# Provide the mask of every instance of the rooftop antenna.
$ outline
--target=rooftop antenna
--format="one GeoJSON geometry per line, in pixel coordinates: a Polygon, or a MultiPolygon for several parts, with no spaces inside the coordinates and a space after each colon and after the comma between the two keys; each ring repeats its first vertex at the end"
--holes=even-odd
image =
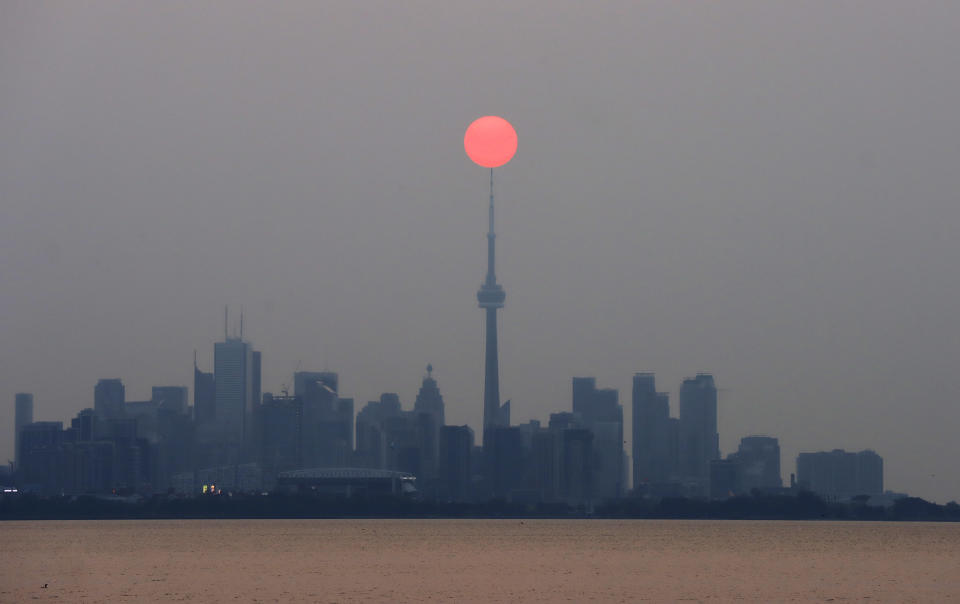
{"type": "Polygon", "coordinates": [[[194,362],[194,368],[196,371],[197,367],[197,351],[195,348],[193,352],[194,362]]]}
{"type": "Polygon", "coordinates": [[[225,305],[224,310],[224,336],[225,342],[228,338],[228,305],[225,305]]]}
{"type": "Polygon", "coordinates": [[[243,307],[241,304],[240,317],[240,338],[242,341],[243,337],[243,321],[244,315],[243,311],[243,307]]]}

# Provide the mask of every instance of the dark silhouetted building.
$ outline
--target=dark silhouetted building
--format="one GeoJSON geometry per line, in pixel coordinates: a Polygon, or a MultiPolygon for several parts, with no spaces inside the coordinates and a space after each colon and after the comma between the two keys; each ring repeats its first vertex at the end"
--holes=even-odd
{"type": "Polygon", "coordinates": [[[259,378],[254,376],[255,368],[253,350],[250,344],[240,338],[227,337],[224,342],[215,343],[214,377],[215,381],[215,416],[213,434],[213,439],[216,446],[216,465],[233,464],[240,462],[243,456],[245,446],[249,445],[252,437],[252,415],[255,402],[254,384],[259,382],[259,378]]]}
{"type": "Polygon", "coordinates": [[[22,490],[31,491],[48,495],[56,494],[60,491],[61,457],[61,446],[64,432],[62,422],[43,421],[26,424],[20,429],[20,454],[21,466],[19,472],[19,482],[22,490]]]}
{"type": "Polygon", "coordinates": [[[799,485],[825,497],[839,499],[847,499],[860,495],[876,496],[883,494],[883,462],[881,457],[870,449],[855,453],[837,449],[829,452],[800,453],[797,458],[797,481],[799,485]]]}
{"type": "Polygon", "coordinates": [[[307,468],[334,467],[346,467],[353,463],[353,422],[354,416],[353,399],[339,397],[336,387],[338,383],[337,374],[329,372],[318,373],[306,372],[298,372],[295,376],[295,393],[302,401],[301,430],[301,453],[303,466],[307,468]]]}
{"type": "Polygon", "coordinates": [[[662,484],[677,478],[678,451],[677,438],[677,420],[669,417],[669,394],[656,391],[654,373],[636,373],[633,378],[632,398],[633,472],[633,481],[634,489],[638,489],[641,485],[662,484]]]}
{"type": "Polygon", "coordinates": [[[71,428],[75,434],[74,440],[81,442],[93,441],[100,432],[97,428],[97,423],[98,419],[93,409],[88,408],[80,411],[75,418],[71,420],[71,428]]]}
{"type": "Polygon", "coordinates": [[[430,413],[403,410],[398,396],[394,393],[384,393],[378,402],[369,402],[357,416],[357,459],[359,463],[371,468],[384,469],[412,474],[417,477],[418,483],[423,480],[430,492],[435,492],[432,483],[437,476],[435,445],[438,441],[439,427],[430,413]]]}
{"type": "Polygon", "coordinates": [[[308,385],[314,385],[317,383],[322,383],[334,392],[339,392],[339,381],[337,372],[323,371],[324,372],[309,371],[297,371],[294,375],[294,395],[304,397],[307,392],[308,385]]]}
{"type": "Polygon", "coordinates": [[[188,392],[187,386],[154,386],[152,390],[151,400],[156,404],[158,410],[167,410],[175,413],[184,414],[189,413],[188,392]]]}
{"type": "Polygon", "coordinates": [[[97,426],[98,418],[93,409],[82,409],[71,422],[71,428],[63,433],[60,456],[61,488],[64,493],[73,494],[99,494],[111,492],[115,485],[116,449],[113,440],[97,440],[98,431],[97,426]]]}
{"type": "Polygon", "coordinates": [[[562,455],[560,479],[561,498],[571,505],[581,505],[591,503],[595,498],[593,488],[593,469],[594,465],[593,442],[594,436],[592,431],[586,428],[567,428],[562,431],[562,455]]]}
{"type": "Polygon", "coordinates": [[[440,499],[451,501],[470,501],[473,497],[473,477],[472,454],[474,446],[474,431],[468,426],[441,426],[439,434],[439,463],[437,485],[437,494],[440,499]]]}
{"type": "Polygon", "coordinates": [[[618,401],[618,391],[614,389],[597,389],[595,377],[579,377],[572,380],[573,404],[573,412],[580,417],[585,427],[593,433],[592,450],[594,456],[592,473],[592,495],[598,499],[606,499],[619,497],[624,493],[625,468],[623,446],[623,416],[622,407],[618,401]]]}
{"type": "Polygon", "coordinates": [[[214,374],[200,371],[195,364],[194,369],[194,418],[197,424],[208,425],[212,425],[215,420],[216,414],[215,409],[215,381],[214,374]]]}
{"type": "Polygon", "coordinates": [[[432,483],[438,471],[440,429],[445,425],[445,406],[436,381],[432,376],[433,366],[428,364],[427,369],[427,374],[423,379],[421,386],[414,403],[414,413],[422,417],[421,421],[430,424],[424,429],[429,432],[426,436],[429,441],[423,454],[423,465],[421,473],[418,477],[419,489],[424,492],[431,492],[432,483]]]}
{"type": "Polygon", "coordinates": [[[191,416],[189,407],[182,408],[178,405],[165,406],[161,401],[157,411],[157,435],[158,441],[155,447],[155,483],[158,490],[165,490],[173,486],[172,476],[193,469],[196,456],[196,424],[191,416]]]}
{"type": "Polygon", "coordinates": [[[265,392],[262,403],[257,410],[258,418],[257,425],[260,430],[260,458],[265,478],[272,482],[279,472],[303,468],[301,452],[302,400],[299,396],[276,396],[265,392]]]}
{"type": "Polygon", "coordinates": [[[727,458],[739,463],[739,485],[743,493],[750,493],[754,490],[767,491],[773,491],[782,487],[782,482],[780,466],[780,450],[777,438],[762,436],[749,436],[741,439],[738,451],[727,458]]]}
{"type": "Polygon", "coordinates": [[[381,424],[385,447],[386,469],[417,475],[418,482],[423,478],[428,484],[435,478],[436,470],[431,464],[431,450],[437,436],[432,418],[428,415],[411,411],[403,411],[399,414],[385,418],[381,424]]]}
{"type": "Polygon", "coordinates": [[[709,468],[710,477],[709,484],[710,499],[723,499],[740,494],[742,491],[741,480],[741,466],[740,462],[734,459],[715,459],[710,461],[709,468]]]}
{"type": "Polygon", "coordinates": [[[387,444],[383,425],[386,419],[400,415],[402,411],[399,397],[394,393],[383,393],[378,401],[371,401],[357,414],[356,423],[356,452],[359,466],[380,469],[387,469],[387,444]]]}
{"type": "Polygon", "coordinates": [[[865,494],[873,496],[883,494],[884,490],[883,467],[883,458],[871,450],[865,450],[857,453],[857,495],[865,494]]]}
{"type": "Polygon", "coordinates": [[[531,488],[536,489],[540,494],[540,500],[546,502],[556,502],[561,500],[561,478],[563,470],[563,428],[543,428],[532,432],[528,458],[529,477],[527,481],[531,488]]]}
{"type": "Polygon", "coordinates": [[[20,438],[19,434],[22,427],[33,422],[33,415],[34,411],[33,404],[33,395],[29,393],[16,393],[15,398],[14,442],[14,458],[15,460],[14,467],[19,469],[20,465],[20,448],[19,446],[20,438]]]}
{"type": "Polygon", "coordinates": [[[693,493],[702,496],[709,495],[710,461],[720,458],[717,413],[717,390],[712,376],[708,374],[698,374],[695,378],[683,380],[680,390],[680,469],[684,479],[691,484],[693,493]]]}
{"type": "Polygon", "coordinates": [[[414,411],[418,413],[425,413],[431,415],[439,427],[445,425],[445,415],[444,402],[438,387],[437,382],[432,376],[433,366],[428,364],[427,369],[427,374],[424,378],[414,404],[414,411]]]}
{"type": "Polygon", "coordinates": [[[483,450],[485,495],[490,498],[506,499],[511,497],[513,491],[523,488],[524,466],[523,434],[519,427],[501,426],[487,426],[485,434],[486,441],[483,450]]]}
{"type": "Polygon", "coordinates": [[[100,379],[95,387],[94,398],[94,409],[96,414],[104,420],[117,419],[124,417],[125,407],[125,389],[121,379],[100,379]]]}
{"type": "Polygon", "coordinates": [[[116,455],[114,443],[110,441],[88,441],[84,442],[66,443],[64,447],[64,476],[63,489],[66,493],[77,494],[99,494],[111,492],[115,482],[114,477],[115,459],[116,455]]]}

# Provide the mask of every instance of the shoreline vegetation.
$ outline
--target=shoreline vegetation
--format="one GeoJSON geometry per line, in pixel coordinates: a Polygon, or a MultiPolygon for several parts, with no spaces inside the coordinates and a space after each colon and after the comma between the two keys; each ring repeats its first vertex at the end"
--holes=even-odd
{"type": "Polygon", "coordinates": [[[141,499],[82,496],[45,497],[23,494],[0,497],[0,520],[183,519],[291,519],[380,518],[389,519],[466,518],[571,519],[575,518],[642,519],[917,521],[960,522],[960,506],[955,502],[941,505],[913,497],[898,499],[889,507],[870,506],[861,501],[829,502],[808,491],[795,495],[748,495],[713,501],[681,498],[647,499],[620,499],[600,504],[591,509],[563,504],[531,504],[494,500],[476,503],[422,501],[405,497],[353,497],[305,494],[234,494],[206,495],[189,498],[159,495],[141,499]]]}

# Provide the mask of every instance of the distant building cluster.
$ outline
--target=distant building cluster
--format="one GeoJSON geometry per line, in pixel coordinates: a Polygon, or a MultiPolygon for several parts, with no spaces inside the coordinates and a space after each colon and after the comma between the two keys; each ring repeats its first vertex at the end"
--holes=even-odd
{"type": "MultiPolygon", "coordinates": [[[[71,422],[34,421],[34,397],[24,392],[15,396],[15,479],[21,489],[48,495],[70,494],[255,492],[280,488],[345,493],[404,493],[444,501],[478,501],[496,498],[517,502],[588,505],[626,496],[723,498],[756,491],[771,493],[782,491],[780,448],[777,438],[751,435],[742,439],[737,451],[721,458],[717,428],[718,390],[711,375],[699,374],[680,385],[679,417],[670,416],[669,395],[657,390],[653,373],[636,373],[632,387],[632,468],[625,449],[623,408],[617,390],[598,387],[594,377],[573,377],[570,410],[552,413],[547,424],[488,425],[482,446],[469,426],[446,425],[444,401],[430,365],[412,407],[405,410],[397,393],[385,393],[355,413],[353,399],[340,394],[337,372],[297,371],[293,377],[293,392],[260,393],[260,354],[244,339],[228,337],[214,345],[214,371],[208,374],[195,367],[192,406],[185,386],[154,387],[149,401],[128,401],[121,379],[101,379],[94,387],[94,408],[81,410],[71,422]]],[[[799,454],[794,488],[803,487],[836,500],[883,493],[883,460],[873,451],[851,453],[836,451],[799,454]]]]}
{"type": "MultiPolygon", "coordinates": [[[[149,401],[127,401],[120,379],[101,379],[94,388],[94,408],[81,410],[66,428],[61,422],[35,421],[32,395],[15,395],[15,482],[23,489],[45,494],[164,493],[194,494],[292,489],[316,492],[409,494],[444,501],[482,501],[499,498],[514,502],[555,503],[583,506],[626,496],[723,498],[756,491],[775,492],[782,488],[778,439],[759,435],[743,438],[737,451],[721,459],[718,429],[718,391],[712,375],[702,373],[683,381],[679,390],[679,417],[671,417],[669,395],[657,390],[653,373],[636,373],[632,386],[632,489],[629,484],[630,467],[625,450],[623,409],[616,389],[598,388],[594,377],[573,377],[571,409],[551,414],[546,426],[537,421],[512,426],[510,401],[500,403],[497,311],[504,307],[506,294],[495,273],[494,193],[491,170],[486,277],[476,296],[485,317],[483,428],[480,442],[471,427],[446,425],[444,401],[429,364],[412,409],[405,409],[396,393],[385,393],[355,413],[354,399],[342,396],[336,372],[296,371],[293,392],[261,393],[261,353],[244,340],[242,314],[238,336],[229,337],[225,312],[224,341],[215,343],[213,373],[201,371],[194,360],[193,406],[185,386],[154,387],[149,401]]],[[[881,495],[883,491],[883,460],[874,452],[849,453],[838,451],[800,454],[791,488],[807,488],[834,499],[881,495]]]]}

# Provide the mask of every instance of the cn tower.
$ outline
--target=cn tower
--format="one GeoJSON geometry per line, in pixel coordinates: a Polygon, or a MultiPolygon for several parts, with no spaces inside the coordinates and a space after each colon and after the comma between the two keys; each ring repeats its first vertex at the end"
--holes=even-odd
{"type": "Polygon", "coordinates": [[[495,247],[493,169],[490,168],[490,179],[489,230],[487,235],[488,245],[488,267],[485,281],[477,293],[478,306],[486,311],[485,336],[484,420],[484,433],[490,427],[509,426],[509,402],[501,407],[499,393],[499,378],[497,324],[497,309],[504,307],[505,291],[501,285],[496,282],[495,269],[495,247]]]}
{"type": "Polygon", "coordinates": [[[485,447],[490,428],[510,425],[510,402],[500,405],[497,317],[497,310],[504,307],[505,292],[502,286],[497,283],[495,269],[495,241],[493,168],[505,165],[511,160],[517,149],[517,134],[510,123],[498,116],[485,116],[476,120],[468,127],[464,139],[464,146],[467,154],[476,164],[490,169],[489,226],[487,237],[487,254],[488,264],[486,278],[477,294],[478,306],[486,312],[485,339],[483,410],[484,442],[485,447]]]}

